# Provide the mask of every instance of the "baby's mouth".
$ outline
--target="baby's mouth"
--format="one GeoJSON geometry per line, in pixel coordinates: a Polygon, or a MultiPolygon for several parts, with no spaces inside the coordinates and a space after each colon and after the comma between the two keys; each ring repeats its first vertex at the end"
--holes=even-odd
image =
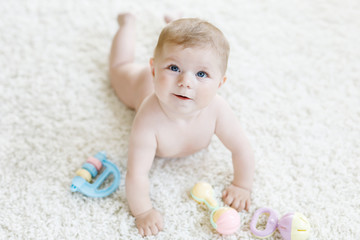
{"type": "Polygon", "coordinates": [[[174,94],[174,96],[175,96],[180,99],[183,100],[190,100],[192,99],[188,97],[183,95],[174,94]]]}

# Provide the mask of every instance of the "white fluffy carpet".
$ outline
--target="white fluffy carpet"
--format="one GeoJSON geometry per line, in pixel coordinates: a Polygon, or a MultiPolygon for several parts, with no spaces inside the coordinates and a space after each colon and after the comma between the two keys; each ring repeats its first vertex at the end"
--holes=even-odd
{"type": "MultiPolygon", "coordinates": [[[[215,1],[186,0],[181,3],[173,1],[123,0],[105,1],[69,0],[53,1],[40,0],[36,1],[1,1],[0,6],[0,232],[0,239],[140,239],[126,201],[124,177],[126,171],[127,141],[134,113],[117,100],[110,86],[108,78],[108,55],[112,38],[117,29],[116,17],[119,12],[130,11],[138,15],[138,36],[136,57],[139,62],[147,63],[163,24],[162,15],[169,9],[180,9],[186,17],[200,17],[209,20],[223,30],[232,45],[228,73],[228,81],[219,93],[229,101],[247,132],[256,154],[256,168],[251,211],[240,213],[242,225],[238,232],[224,239],[254,239],[249,230],[249,223],[254,211],[260,207],[269,206],[281,216],[291,211],[300,211],[309,218],[312,226],[311,239],[358,239],[360,235],[360,52],[360,5],[358,0],[284,1],[247,1],[243,0],[215,1]],[[88,156],[105,149],[113,163],[118,165],[123,175],[119,190],[104,199],[92,199],[70,192],[70,182],[88,156]]],[[[202,180],[212,184],[219,202],[222,189],[232,180],[232,168],[230,154],[215,136],[209,148],[183,159],[156,159],[151,172],[151,195],[154,205],[164,213],[165,229],[155,239],[217,239],[222,237],[212,230],[208,217],[210,212],[189,198],[189,191],[196,182],[202,180]]],[[[278,233],[269,239],[281,239],[278,233]]]]}

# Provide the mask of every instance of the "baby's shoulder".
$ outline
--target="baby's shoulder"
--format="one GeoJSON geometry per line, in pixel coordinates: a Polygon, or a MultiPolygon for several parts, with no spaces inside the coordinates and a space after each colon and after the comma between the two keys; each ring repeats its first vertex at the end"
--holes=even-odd
{"type": "Polygon", "coordinates": [[[229,108],[229,104],[227,102],[222,96],[218,95],[216,95],[214,99],[214,100],[211,105],[211,109],[217,113],[221,112],[229,108]]]}
{"type": "Polygon", "coordinates": [[[213,102],[212,103],[210,109],[210,111],[213,117],[218,121],[221,119],[234,114],[234,113],[231,107],[227,101],[221,96],[220,95],[216,95],[213,102]]]}
{"type": "Polygon", "coordinates": [[[153,94],[144,99],[144,100],[138,110],[135,118],[136,119],[143,121],[147,121],[148,123],[153,121],[157,121],[161,114],[162,113],[157,99],[155,95],[153,94]]]}
{"type": "Polygon", "coordinates": [[[217,107],[221,106],[225,104],[227,104],[227,102],[223,97],[218,94],[216,94],[216,96],[214,98],[214,102],[216,106],[217,107]]]}

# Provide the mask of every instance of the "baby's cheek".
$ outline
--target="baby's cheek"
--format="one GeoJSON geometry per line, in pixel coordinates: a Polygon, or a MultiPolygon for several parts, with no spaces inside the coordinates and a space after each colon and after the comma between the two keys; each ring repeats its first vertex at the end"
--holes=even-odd
{"type": "Polygon", "coordinates": [[[201,91],[197,93],[197,98],[200,99],[204,106],[207,106],[212,100],[215,97],[216,93],[216,92],[212,91],[212,89],[206,90],[208,89],[205,89],[201,90],[201,91]]]}
{"type": "Polygon", "coordinates": [[[161,79],[157,79],[154,84],[155,92],[158,94],[156,95],[161,95],[165,93],[169,87],[167,86],[169,85],[168,81],[161,79]]]}

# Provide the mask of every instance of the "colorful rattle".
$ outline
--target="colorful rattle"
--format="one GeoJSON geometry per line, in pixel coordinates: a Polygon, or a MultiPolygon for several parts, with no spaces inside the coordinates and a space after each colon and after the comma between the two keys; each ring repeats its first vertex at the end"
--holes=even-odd
{"type": "Polygon", "coordinates": [[[283,216],[279,221],[276,213],[272,209],[263,207],[257,210],[254,215],[250,224],[250,228],[253,235],[259,238],[266,238],[271,236],[275,232],[278,227],[280,233],[284,240],[305,240],[309,238],[310,232],[310,225],[306,217],[302,214],[297,212],[293,213],[289,213],[283,216]],[[256,228],[258,221],[259,217],[264,214],[268,216],[266,227],[264,230],[259,230],[256,228]]]}
{"type": "Polygon", "coordinates": [[[238,230],[240,226],[240,218],[238,213],[235,209],[228,207],[218,207],[218,204],[214,197],[214,192],[210,184],[203,182],[198,182],[193,188],[191,192],[192,198],[199,203],[205,203],[208,208],[212,211],[210,217],[210,221],[215,230],[221,234],[227,235],[232,234],[238,230]]]}
{"type": "Polygon", "coordinates": [[[120,181],[120,172],[116,165],[111,162],[107,160],[105,152],[98,152],[94,157],[90,157],[87,161],[76,173],[77,176],[73,178],[71,187],[71,191],[74,192],[78,191],[85,195],[89,197],[103,197],[107,196],[113,192],[118,188],[120,181]],[[112,173],[114,178],[112,184],[108,187],[104,189],[98,189],[102,184],[112,173]],[[97,178],[95,182],[91,183],[93,178],[95,178],[102,169],[101,174],[97,178]],[[104,169],[101,168],[104,167],[104,169]]]}

